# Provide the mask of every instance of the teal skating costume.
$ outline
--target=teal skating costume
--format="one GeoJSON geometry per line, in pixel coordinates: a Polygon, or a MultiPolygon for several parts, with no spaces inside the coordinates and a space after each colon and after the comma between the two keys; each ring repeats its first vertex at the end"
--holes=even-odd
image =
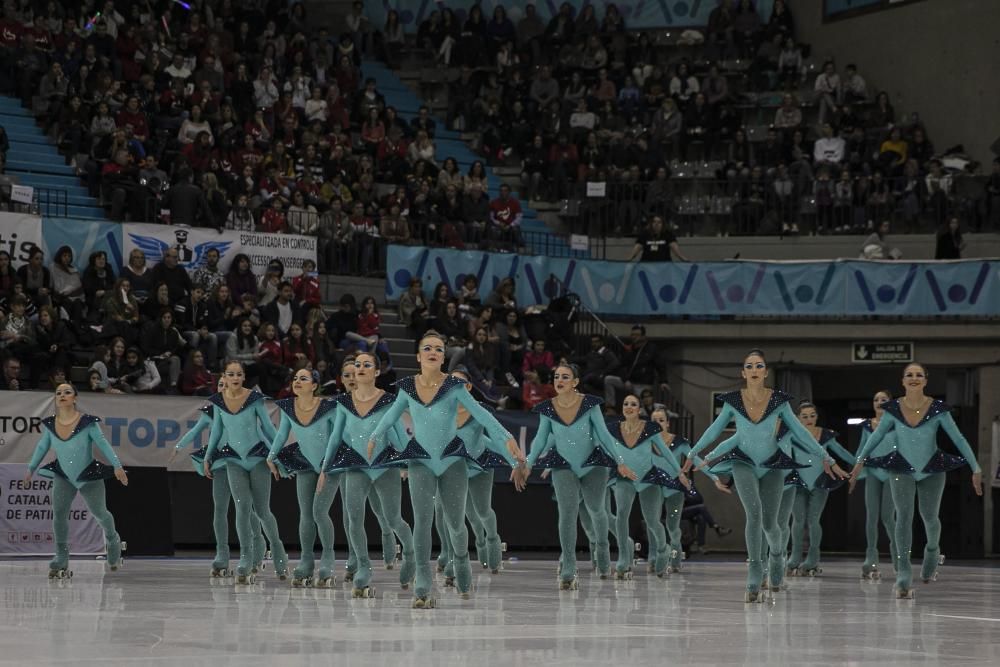
{"type": "Polygon", "coordinates": [[[276,521],[270,507],[271,479],[265,460],[269,453],[268,445],[261,438],[261,432],[266,442],[273,442],[276,432],[265,407],[263,394],[252,389],[236,413],[230,412],[221,393],[214,394],[209,400],[215,407],[209,444],[205,454],[206,459],[214,462],[217,457],[225,460],[227,474],[232,495],[236,503],[236,526],[241,549],[237,577],[248,577],[252,566],[253,550],[253,532],[252,519],[255,512],[271,546],[276,572],[281,579],[287,575],[287,555],[281,542],[276,521]],[[228,442],[219,448],[224,430],[228,442]]]}
{"type": "MultiPolygon", "coordinates": [[[[329,479],[343,477],[342,501],[350,546],[356,560],[353,576],[354,588],[361,591],[369,587],[372,575],[372,568],[368,552],[368,540],[365,527],[365,501],[381,512],[380,521],[391,530],[387,538],[383,535],[383,552],[388,538],[394,560],[396,537],[403,548],[403,562],[400,569],[400,583],[405,589],[413,579],[416,566],[411,528],[402,518],[400,513],[402,488],[399,472],[394,468],[373,468],[367,457],[367,444],[376,425],[395,400],[393,394],[383,393],[364,416],[360,414],[350,394],[341,394],[335,399],[339,407],[335,424],[326,444],[324,459],[324,469],[329,479]]],[[[406,432],[398,421],[390,431],[389,438],[395,445],[406,441],[406,432]]],[[[387,445],[379,445],[374,452],[372,461],[378,460],[386,449],[387,445]]]]}
{"type": "MultiPolygon", "coordinates": [[[[225,459],[217,458],[212,466],[213,530],[216,541],[216,555],[212,565],[212,576],[228,575],[230,557],[228,512],[232,496],[230,490],[228,476],[225,472],[225,459]]],[[[200,414],[197,423],[175,444],[175,450],[179,451],[193,444],[212,424],[214,406],[210,403],[200,408],[200,414]]],[[[260,526],[260,522],[255,513],[250,520],[254,528],[253,565],[259,567],[265,557],[266,545],[260,526]]],[[[198,474],[204,476],[204,457],[208,445],[204,445],[190,455],[193,467],[198,474]]]]}
{"type": "MultiPolygon", "coordinates": [[[[498,574],[502,559],[502,543],[498,532],[496,515],[492,507],[492,496],[495,468],[517,467],[517,462],[511,457],[504,444],[495,442],[485,431],[483,426],[470,415],[458,429],[458,436],[466,444],[468,475],[468,487],[466,507],[466,517],[472,529],[477,557],[482,566],[498,574]]],[[[444,522],[443,505],[438,498],[435,508],[435,524],[441,544],[441,553],[438,559],[438,567],[449,579],[454,577],[453,550],[444,522]]],[[[489,407],[482,406],[488,412],[493,413],[489,407]]]]}
{"type": "MultiPolygon", "coordinates": [[[[679,573],[683,559],[683,548],[681,524],[685,496],[688,492],[684,489],[673,486],[664,486],[663,491],[666,514],[666,530],[669,540],[669,566],[671,571],[679,573]]],[[[668,447],[678,462],[690,457],[696,465],[700,465],[705,461],[699,456],[691,456],[690,452],[692,448],[690,441],[676,434],[668,447]]],[[[711,471],[702,470],[713,482],[718,481],[718,476],[711,471]]],[[[692,479],[692,493],[694,488],[692,479]]]]}
{"type": "Polygon", "coordinates": [[[532,411],[540,415],[539,427],[533,440],[527,462],[528,467],[552,468],[552,482],[555,492],[559,516],[558,525],[561,546],[560,575],[565,586],[571,586],[576,577],[576,557],[577,526],[581,495],[588,511],[595,545],[597,567],[603,578],[610,571],[610,549],[608,537],[608,519],[605,504],[609,475],[607,470],[621,462],[617,450],[617,442],[609,432],[600,408],[604,401],[592,395],[584,395],[574,418],[568,424],[560,418],[552,400],[546,400],[536,406],[532,411]]]}
{"type": "Polygon", "coordinates": [[[66,571],[69,559],[68,522],[72,501],[78,492],[82,495],[90,510],[104,531],[108,566],[116,570],[121,561],[121,540],[115,528],[114,518],[107,509],[104,480],[114,477],[114,470],[123,466],[99,427],[100,417],[82,413],[69,438],[64,441],[56,432],[56,416],[42,418],[42,434],[28,466],[30,472],[53,481],[52,498],[53,527],[56,554],[49,565],[51,573],[66,571]],[[52,447],[55,451],[55,460],[39,469],[39,465],[52,447]],[[107,465],[96,460],[93,455],[94,445],[111,465],[107,465]]]}
{"type": "MultiPolygon", "coordinates": [[[[867,578],[879,578],[878,568],[879,554],[878,548],[879,524],[880,519],[888,537],[891,563],[896,563],[895,533],[895,508],[893,503],[889,481],[891,475],[886,469],[875,467],[865,467],[857,477],[865,480],[866,532],[866,553],[862,571],[863,576],[867,578]]],[[[878,446],[868,454],[869,457],[879,459],[889,454],[897,448],[897,440],[895,430],[885,434],[878,446]]],[[[863,451],[874,429],[871,418],[862,424],[859,452],[863,451]]]]}
{"type": "Polygon", "coordinates": [[[317,483],[328,441],[333,428],[337,405],[335,401],[321,399],[309,424],[302,424],[295,412],[295,397],[276,401],[280,414],[279,426],[271,444],[267,460],[275,463],[283,474],[294,475],[299,509],[299,534],[301,549],[300,563],[293,571],[292,586],[311,583],[315,568],[314,546],[318,532],[322,548],[319,570],[316,577],[320,586],[327,586],[332,581],[334,564],[334,530],[329,511],[339,485],[339,477],[330,478],[318,494],[317,483]],[[284,447],[290,434],[294,435],[297,442],[284,447]]]}
{"type": "MultiPolygon", "coordinates": [[[[786,476],[785,489],[794,489],[791,493],[783,493],[782,500],[783,506],[787,496],[793,494],[791,514],[792,522],[790,532],[792,544],[791,553],[787,565],[789,572],[794,574],[805,573],[814,574],[818,572],[822,531],[820,520],[830,491],[837,489],[844,484],[844,480],[833,480],[825,474],[822,461],[807,445],[802,445],[791,430],[783,423],[779,433],[779,441],[786,440],[795,448],[794,455],[796,462],[806,466],[792,471],[786,476]],[[804,540],[807,527],[809,536],[809,548],[804,563],[802,557],[804,540]]],[[[849,465],[854,456],[836,441],[837,432],[823,428],[817,442],[826,450],[849,465]]],[[[779,514],[779,522],[784,520],[780,527],[784,530],[788,524],[788,516],[779,514]]],[[[787,537],[782,544],[783,550],[787,544],[787,537]]]]}
{"type": "Polygon", "coordinates": [[[698,455],[718,438],[731,422],[736,424],[736,435],[721,444],[706,458],[714,462],[710,469],[715,473],[731,472],[746,515],[745,536],[749,558],[747,581],[747,601],[760,600],[758,594],[764,580],[763,535],[770,550],[767,578],[772,588],[779,588],[784,578],[784,551],[777,519],[786,470],[800,467],[787,452],[779,448],[776,436],[778,419],[789,425],[789,429],[818,456],[832,461],[798,420],[789,405],[790,395],[774,389],[758,422],[751,420],[743,403],[741,391],[730,392],[716,397],[723,405],[722,411],[691,450],[691,456],[698,455]]]}
{"type": "Polygon", "coordinates": [[[895,536],[897,589],[905,594],[911,589],[912,573],[910,558],[914,504],[914,494],[916,494],[927,537],[920,577],[926,582],[935,578],[940,560],[940,548],[939,543],[941,526],[939,512],[947,472],[968,464],[974,473],[980,473],[981,469],[969,444],[956,425],[950,413],[950,408],[943,401],[933,400],[918,424],[912,427],[903,416],[898,398],[883,404],[884,413],[877,427],[858,454],[856,461],[870,467],[884,469],[890,473],[889,484],[896,512],[895,536]],[[936,439],[938,429],[943,429],[963,456],[950,455],[937,448],[936,439]],[[877,451],[886,435],[891,432],[896,432],[897,442],[890,453],[877,457],[870,456],[872,452],[877,451]]]}
{"type": "Polygon", "coordinates": [[[468,455],[465,444],[457,435],[456,417],[458,404],[462,404],[475,420],[482,423],[492,439],[506,443],[512,437],[493,416],[480,406],[466,389],[463,381],[448,375],[427,405],[421,400],[413,377],[401,379],[397,384],[399,391],[393,404],[383,415],[370,439],[380,445],[391,428],[395,426],[404,411],[410,412],[415,435],[401,451],[384,451],[372,464],[384,466],[400,461],[408,461],[410,495],[414,514],[413,536],[416,565],[415,601],[428,602],[432,581],[430,562],[431,532],[434,516],[434,497],[440,493],[444,503],[444,517],[455,553],[454,557],[457,585],[460,594],[468,594],[472,584],[468,550],[468,535],[465,525],[465,509],[468,486],[467,465],[459,465],[468,455]]]}
{"type": "Polygon", "coordinates": [[[609,433],[616,441],[618,456],[637,476],[637,480],[630,480],[615,474],[610,483],[613,487],[617,511],[616,526],[617,541],[619,545],[619,557],[616,567],[616,578],[626,578],[631,569],[633,553],[620,546],[633,544],[629,534],[629,517],[637,494],[649,537],[649,556],[657,575],[662,577],[668,565],[667,537],[660,519],[663,509],[664,489],[684,489],[677,478],[681,475],[680,466],[675,456],[662,440],[662,428],[656,422],[646,421],[632,446],[627,444],[621,429],[623,422],[616,422],[609,425],[609,433]]]}

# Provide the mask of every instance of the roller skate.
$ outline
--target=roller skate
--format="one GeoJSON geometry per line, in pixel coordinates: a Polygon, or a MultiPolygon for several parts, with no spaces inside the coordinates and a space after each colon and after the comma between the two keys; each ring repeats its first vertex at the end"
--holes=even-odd
{"type": "Polygon", "coordinates": [[[222,546],[220,545],[212,562],[211,575],[212,579],[231,577],[233,573],[229,566],[230,556],[228,545],[222,546]]]}
{"type": "Polygon", "coordinates": [[[938,580],[938,567],[944,564],[945,558],[944,554],[938,554],[936,558],[933,555],[925,556],[921,570],[921,578],[924,583],[929,583],[938,580]]]}
{"type": "Polygon", "coordinates": [[[579,587],[578,582],[575,576],[568,579],[560,579],[559,590],[562,591],[573,591],[578,590],[579,587]]]}
{"type": "Polygon", "coordinates": [[[666,571],[673,573],[679,573],[681,570],[681,565],[684,555],[681,551],[674,549],[670,551],[669,560],[669,565],[666,571]]]}
{"type": "Polygon", "coordinates": [[[252,585],[256,583],[257,575],[252,566],[245,563],[242,560],[237,566],[235,574],[235,585],[252,585]]]}
{"type": "Polygon", "coordinates": [[[633,567],[638,565],[639,561],[639,555],[641,552],[641,543],[637,542],[633,542],[633,550],[632,563],[633,567]]]}
{"type": "Polygon", "coordinates": [[[295,588],[305,588],[312,587],[313,583],[314,562],[301,562],[293,569],[290,585],[295,588]]]}
{"type": "Polygon", "coordinates": [[[413,598],[412,609],[433,609],[436,605],[435,599],[429,595],[417,596],[413,598]]]}
{"type": "Polygon", "coordinates": [[[394,570],[398,562],[398,558],[401,551],[401,546],[393,540],[391,550],[387,549],[385,553],[384,553],[385,567],[386,570],[394,570]],[[387,559],[386,556],[390,556],[387,559]]]}
{"type": "Polygon", "coordinates": [[[366,586],[359,588],[352,588],[352,598],[356,599],[365,598],[375,598],[375,588],[371,586],[366,586]]]}
{"type": "Polygon", "coordinates": [[[877,564],[871,564],[865,563],[862,567],[861,579],[871,581],[880,581],[881,575],[877,564]]]}
{"type": "Polygon", "coordinates": [[[763,567],[763,561],[752,558],[749,562],[747,581],[744,599],[744,603],[761,603],[765,601],[767,596],[767,580],[764,576],[763,567]]]}
{"type": "Polygon", "coordinates": [[[288,579],[288,561],[287,556],[283,549],[279,546],[280,551],[279,551],[273,561],[273,565],[276,575],[280,581],[284,581],[288,579]]]}
{"type": "Polygon", "coordinates": [[[823,569],[817,566],[815,567],[802,567],[803,576],[807,576],[813,579],[823,573],[823,569]]]}
{"type": "Polygon", "coordinates": [[[746,603],[761,603],[765,602],[766,594],[758,587],[754,587],[748,586],[745,592],[744,601],[746,603]]]}
{"type": "Polygon", "coordinates": [[[444,580],[444,586],[447,587],[455,587],[455,577],[453,576],[446,576],[444,580]]]}
{"type": "Polygon", "coordinates": [[[503,555],[507,550],[507,542],[500,542],[498,548],[491,545],[488,548],[488,564],[492,574],[499,574],[503,568],[503,555]]]}
{"type": "Polygon", "coordinates": [[[614,573],[614,579],[616,580],[629,581],[633,580],[633,573],[630,567],[629,569],[621,570],[616,569],[614,573]]]}
{"type": "Polygon", "coordinates": [[[337,584],[336,577],[333,575],[334,565],[332,557],[328,559],[324,558],[320,560],[319,568],[316,572],[316,577],[315,586],[318,588],[330,588],[337,584]]]}
{"type": "Polygon", "coordinates": [[[116,535],[116,540],[110,541],[106,544],[107,562],[108,569],[113,572],[118,570],[124,563],[122,556],[122,552],[126,547],[126,543],[121,541],[116,535]]]}
{"type": "Polygon", "coordinates": [[[56,545],[56,552],[54,557],[49,564],[49,579],[58,580],[71,579],[73,575],[72,571],[68,569],[69,561],[69,550],[68,543],[60,543],[56,545]]]}
{"type": "Polygon", "coordinates": [[[407,553],[403,553],[399,577],[400,585],[403,590],[408,590],[409,586],[413,583],[415,576],[415,561],[414,554],[412,551],[407,553]]]}
{"type": "Polygon", "coordinates": [[[905,600],[910,600],[914,599],[914,591],[910,588],[897,585],[895,589],[895,595],[896,599],[905,600]]]}
{"type": "Polygon", "coordinates": [[[799,577],[803,576],[804,572],[802,568],[798,565],[788,565],[785,573],[787,577],[799,577]]]}
{"type": "Polygon", "coordinates": [[[256,533],[252,539],[251,548],[251,553],[252,561],[251,570],[255,574],[263,570],[266,566],[265,561],[271,558],[270,552],[267,548],[266,542],[262,533],[256,533]]]}

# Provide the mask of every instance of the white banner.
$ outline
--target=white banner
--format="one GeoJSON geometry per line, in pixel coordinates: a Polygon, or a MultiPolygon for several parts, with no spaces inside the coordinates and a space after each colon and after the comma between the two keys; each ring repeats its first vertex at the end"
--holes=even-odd
{"type": "MultiPolygon", "coordinates": [[[[35,246],[42,247],[43,239],[41,217],[22,213],[0,212],[0,249],[8,252],[12,258],[12,265],[15,269],[28,262],[30,248],[35,246]]],[[[47,256],[44,260],[45,265],[51,264],[51,258],[47,256]]]]}
{"type": "MultiPolygon", "coordinates": [[[[35,475],[27,485],[22,481],[28,469],[26,464],[0,464],[0,556],[19,555],[53,555],[55,548],[53,529],[51,495],[52,481],[35,475]]],[[[103,532],[87,506],[82,496],[77,494],[72,503],[69,518],[69,544],[71,555],[105,554],[103,532]]]]}
{"type": "Polygon", "coordinates": [[[180,265],[192,272],[204,265],[207,252],[212,248],[220,252],[220,266],[223,271],[227,271],[234,256],[240,253],[246,254],[250,259],[253,272],[262,277],[270,260],[277,259],[283,263],[287,278],[299,275],[302,263],[306,259],[317,260],[317,237],[288,234],[224,231],[220,234],[213,229],[195,228],[156,224],[123,224],[123,256],[127,258],[132,250],[138,248],[146,255],[148,265],[154,266],[160,262],[167,248],[178,249],[180,265]]]}
{"type": "MultiPolygon", "coordinates": [[[[83,412],[101,417],[103,432],[125,466],[164,467],[179,471],[194,471],[188,455],[209,442],[207,429],[168,466],[168,459],[176,443],[198,420],[201,414],[199,410],[208,400],[203,397],[152,396],[120,394],[82,393],[77,407],[83,412]]],[[[52,393],[0,391],[0,463],[28,463],[41,434],[41,419],[54,413],[52,393]]],[[[273,422],[277,424],[277,407],[269,402],[268,406],[273,422]]],[[[50,453],[44,462],[53,459],[50,453]]]]}
{"type": "Polygon", "coordinates": [[[10,198],[12,202],[26,204],[30,205],[33,201],[34,193],[33,187],[20,185],[12,185],[10,198]]]}

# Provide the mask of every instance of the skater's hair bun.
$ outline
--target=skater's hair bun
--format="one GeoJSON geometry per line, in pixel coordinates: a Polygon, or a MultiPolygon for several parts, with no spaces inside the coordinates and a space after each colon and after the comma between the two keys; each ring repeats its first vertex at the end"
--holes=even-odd
{"type": "Polygon", "coordinates": [[[797,409],[797,413],[801,413],[804,410],[808,408],[817,409],[815,404],[807,399],[803,399],[805,400],[800,401],[797,409]]]}
{"type": "Polygon", "coordinates": [[[450,375],[459,374],[463,375],[466,379],[470,378],[470,374],[468,368],[464,365],[460,364],[450,371],[450,375]]]}
{"type": "Polygon", "coordinates": [[[759,356],[764,362],[766,366],[767,363],[766,356],[762,350],[758,348],[753,348],[745,355],[744,359],[754,356],[759,356]]]}

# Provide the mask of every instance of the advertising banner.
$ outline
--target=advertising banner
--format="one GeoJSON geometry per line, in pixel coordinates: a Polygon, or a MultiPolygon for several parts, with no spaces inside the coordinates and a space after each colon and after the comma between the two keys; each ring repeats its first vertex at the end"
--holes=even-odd
{"type": "MultiPolygon", "coordinates": [[[[51,491],[52,481],[35,475],[26,485],[23,480],[27,472],[27,464],[0,464],[0,556],[21,555],[53,555],[55,550],[52,516],[51,491]]],[[[105,552],[103,532],[86,505],[82,496],[77,494],[71,506],[69,518],[69,539],[70,553],[76,555],[101,554],[105,552]]]]}
{"type": "Polygon", "coordinates": [[[992,317],[1000,315],[1000,261],[913,262],[848,260],[797,262],[740,261],[685,263],[633,263],[399,246],[389,246],[386,298],[395,302],[406,289],[412,277],[420,277],[428,288],[442,281],[457,291],[467,274],[477,276],[481,294],[488,295],[503,278],[514,277],[519,304],[545,304],[568,291],[578,294],[584,306],[601,315],[645,317],[718,317],[730,315],[799,317],[862,316],[971,316],[992,317]]]}
{"type": "Polygon", "coordinates": [[[42,230],[42,222],[40,217],[28,214],[7,212],[0,212],[0,249],[9,253],[12,260],[12,265],[15,269],[27,263],[30,249],[35,246],[41,247],[43,239],[42,230]]]}
{"type": "Polygon", "coordinates": [[[220,253],[220,267],[226,272],[234,256],[241,253],[249,257],[253,273],[263,275],[269,262],[274,258],[282,262],[288,275],[297,276],[305,259],[316,261],[317,247],[317,237],[289,234],[225,231],[220,233],[213,229],[151,224],[123,224],[123,254],[127,257],[134,247],[142,250],[146,256],[148,265],[153,266],[160,262],[167,248],[178,249],[180,265],[191,272],[204,265],[208,251],[214,249],[220,253]]]}
{"type": "Polygon", "coordinates": [[[107,255],[109,263],[118,274],[117,268],[123,266],[126,261],[122,253],[122,237],[123,225],[115,222],[85,221],[62,219],[46,219],[42,225],[42,246],[48,263],[54,259],[56,251],[63,246],[68,246],[73,250],[74,264],[79,271],[84,271],[88,265],[90,254],[103,250],[107,255]]]}

